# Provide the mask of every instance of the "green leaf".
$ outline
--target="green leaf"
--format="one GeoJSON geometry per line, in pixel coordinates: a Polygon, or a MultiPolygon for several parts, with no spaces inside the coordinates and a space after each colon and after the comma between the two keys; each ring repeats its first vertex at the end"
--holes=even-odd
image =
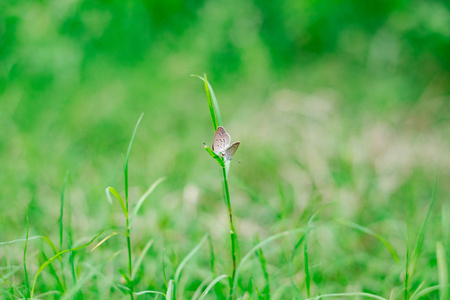
{"type": "Polygon", "coordinates": [[[118,269],[120,273],[125,280],[130,287],[132,285],[132,281],[126,273],[119,267],[118,269]]]}
{"type": "Polygon", "coordinates": [[[140,264],[141,265],[144,258],[146,254],[152,245],[153,244],[153,240],[151,240],[148,242],[147,243],[142,251],[142,252],[134,266],[134,269],[132,274],[132,278],[135,278],[136,273],[139,268],[140,264]]]}
{"type": "Polygon", "coordinates": [[[195,248],[185,257],[178,267],[175,274],[175,283],[178,283],[180,279],[182,270],[186,264],[195,254],[201,247],[206,240],[207,239],[207,235],[205,235],[195,248]]]}
{"type": "MultiPolygon", "coordinates": [[[[26,293],[29,298],[30,296],[30,290],[29,281],[26,263],[26,255],[28,242],[29,232],[29,217],[28,213],[29,205],[27,205],[26,208],[26,239],[24,247],[23,256],[23,265],[25,277],[25,283],[27,291],[26,293]]],[[[31,298],[33,294],[33,292],[32,291],[31,294],[31,298]]]]}
{"type": "Polygon", "coordinates": [[[438,277],[440,288],[440,300],[443,300],[448,299],[448,268],[446,258],[445,248],[441,242],[437,242],[436,247],[436,254],[438,269],[438,277]]]}
{"type": "Polygon", "coordinates": [[[266,239],[254,246],[243,258],[240,262],[236,270],[233,286],[237,288],[238,279],[241,269],[244,263],[253,255],[256,250],[265,245],[271,242],[286,236],[307,231],[303,228],[299,228],[293,230],[281,232],[266,239]]]}
{"type": "Polygon", "coordinates": [[[105,191],[107,196],[110,203],[112,203],[111,193],[112,194],[113,194],[119,202],[123,211],[123,212],[127,219],[128,217],[128,213],[124,202],[119,193],[112,187],[107,187],[105,191]]]}
{"type": "Polygon", "coordinates": [[[226,167],[225,166],[225,165],[224,161],[222,157],[217,155],[209,146],[205,145],[205,149],[211,156],[212,157],[217,161],[222,168],[226,167]]]}
{"type": "Polygon", "coordinates": [[[228,277],[228,275],[220,275],[210,283],[200,297],[199,300],[203,300],[204,298],[208,293],[217,283],[223,279],[228,277]]]}
{"type": "Polygon", "coordinates": [[[92,252],[102,244],[108,240],[110,238],[118,234],[118,232],[113,232],[104,238],[96,245],[89,251],[92,252]]]}
{"type": "Polygon", "coordinates": [[[343,225],[344,225],[362,232],[373,236],[383,243],[389,251],[394,259],[400,265],[400,261],[398,256],[396,252],[388,241],[378,234],[374,232],[370,229],[368,228],[352,222],[341,219],[337,220],[337,221],[343,225]]]}
{"type": "Polygon", "coordinates": [[[304,300],[309,300],[327,298],[338,298],[339,300],[339,297],[352,297],[353,299],[357,296],[361,297],[365,297],[374,299],[383,300],[388,300],[387,298],[381,297],[373,294],[361,292],[355,292],[351,293],[339,293],[329,294],[319,295],[315,297],[306,299],[304,300]]]}
{"type": "Polygon", "coordinates": [[[139,210],[143,203],[147,198],[155,189],[158,185],[166,179],[165,177],[161,177],[152,184],[148,189],[141,197],[138,201],[132,212],[130,216],[130,228],[132,225],[132,223],[139,210]]]}
{"type": "Polygon", "coordinates": [[[132,137],[129,144],[126,156],[125,155],[124,167],[125,187],[125,198],[127,202],[127,209],[128,207],[128,166],[129,158],[133,142],[139,125],[144,114],[142,113],[135,126],[132,137]]]}
{"type": "Polygon", "coordinates": [[[410,278],[411,277],[414,271],[415,265],[419,256],[421,252],[421,250],[424,240],[426,231],[426,227],[433,208],[435,204],[436,200],[437,179],[436,177],[432,193],[430,205],[423,223],[422,224],[416,244],[412,253],[411,260],[409,264],[409,267],[407,271],[407,272],[410,278]]]}
{"type": "Polygon", "coordinates": [[[169,300],[173,299],[174,295],[174,285],[173,280],[170,280],[168,284],[168,288],[166,294],[166,299],[169,300]]]}
{"type": "Polygon", "coordinates": [[[75,248],[69,249],[64,250],[58,253],[48,260],[41,265],[38,270],[34,278],[33,284],[31,289],[31,293],[30,297],[32,298],[34,294],[34,291],[38,276],[44,269],[47,266],[51,263],[57,258],[61,255],[70,251],[76,251],[84,248],[88,246],[93,243],[93,242],[98,236],[102,234],[104,230],[101,230],[98,234],[87,243],[81,246],[75,248]]]}
{"type": "Polygon", "coordinates": [[[218,126],[222,126],[222,120],[220,111],[217,99],[213,90],[207,79],[206,75],[205,73],[203,77],[196,75],[192,75],[190,76],[196,77],[204,81],[207,98],[210,112],[214,130],[215,131],[217,130],[218,126]]]}

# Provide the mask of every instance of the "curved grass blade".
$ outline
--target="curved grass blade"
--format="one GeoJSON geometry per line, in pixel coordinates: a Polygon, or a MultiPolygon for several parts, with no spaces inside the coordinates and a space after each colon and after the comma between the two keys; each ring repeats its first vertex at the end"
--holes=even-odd
{"type": "Polygon", "coordinates": [[[201,294],[199,294],[203,291],[202,290],[207,283],[210,279],[209,277],[207,278],[201,282],[201,283],[197,288],[194,294],[191,299],[192,300],[197,300],[201,294]]]}
{"type": "MultiPolygon", "coordinates": [[[[434,186],[432,193],[432,197],[430,205],[423,223],[422,223],[420,231],[415,246],[411,256],[410,253],[408,239],[409,234],[407,234],[406,257],[405,277],[404,288],[405,299],[408,299],[409,287],[409,279],[414,272],[415,265],[420,254],[424,239],[425,235],[426,227],[430,215],[435,203],[436,199],[437,178],[435,178],[434,186]]],[[[407,222],[407,233],[408,231],[408,220],[407,222]]]]}
{"type": "Polygon", "coordinates": [[[148,189],[141,197],[138,201],[131,214],[130,215],[130,226],[131,228],[134,219],[143,203],[147,198],[155,189],[158,185],[166,179],[165,177],[161,177],[152,184],[148,189]]]}
{"type": "Polygon", "coordinates": [[[310,287],[311,277],[309,267],[309,262],[308,245],[308,241],[307,243],[309,233],[313,219],[315,218],[317,214],[330,205],[332,202],[326,204],[320,208],[312,215],[308,221],[307,226],[304,237],[304,255],[305,275],[305,281],[307,293],[307,296],[309,299],[310,295],[310,287]]]}
{"type": "MultiPolygon", "coordinates": [[[[53,276],[57,284],[58,290],[62,292],[66,291],[65,290],[65,288],[62,283],[57,274],[55,269],[54,268],[52,264],[50,264],[49,267],[50,274],[53,276]]],[[[46,260],[47,262],[48,258],[45,253],[43,249],[42,249],[41,253],[45,262],[46,260]]]]}
{"type": "Polygon", "coordinates": [[[207,235],[205,235],[195,248],[185,257],[176,270],[175,277],[174,275],[175,283],[178,283],[180,279],[181,275],[181,273],[186,264],[196,253],[201,247],[203,245],[207,238],[207,235]]]}
{"type": "Polygon", "coordinates": [[[123,211],[124,215],[128,218],[128,214],[125,203],[124,202],[119,193],[112,187],[107,187],[105,191],[107,196],[110,203],[112,203],[111,193],[112,194],[113,194],[119,202],[123,211]]]}
{"type": "MultiPolygon", "coordinates": [[[[25,277],[25,281],[26,291],[27,297],[30,297],[30,290],[28,274],[26,264],[26,255],[28,242],[29,230],[29,220],[28,211],[29,207],[27,204],[26,209],[26,237],[23,254],[23,265],[25,277]]],[[[32,298],[32,294],[31,292],[31,296],[32,298]]]]}
{"type": "Polygon", "coordinates": [[[103,239],[96,245],[89,251],[92,252],[101,245],[105,242],[110,238],[118,234],[118,232],[113,232],[107,236],[103,239]]]}
{"type": "Polygon", "coordinates": [[[172,279],[171,279],[168,284],[168,288],[166,294],[166,299],[169,300],[174,299],[174,284],[172,279]]]}
{"type": "MultiPolygon", "coordinates": [[[[64,225],[63,221],[64,211],[64,198],[65,190],[67,183],[69,175],[69,171],[67,171],[63,184],[61,191],[60,200],[60,215],[59,222],[60,236],[59,247],[59,251],[61,251],[63,247],[63,235],[64,225]]],[[[61,266],[62,280],[62,286],[61,286],[64,292],[66,284],[64,268],[64,264],[62,259],[60,259],[61,266]]],[[[57,278],[59,283],[59,278],[57,277],[55,272],[54,276],[57,278]]]]}
{"type": "Polygon", "coordinates": [[[166,273],[165,264],[165,248],[163,248],[162,255],[162,268],[164,280],[164,282],[167,290],[168,286],[166,273]]]}
{"type": "Polygon", "coordinates": [[[447,265],[445,249],[442,243],[438,242],[436,245],[436,253],[438,272],[438,278],[440,289],[440,300],[450,299],[448,297],[448,267],[447,265]]]}
{"type": "Polygon", "coordinates": [[[218,126],[222,126],[222,120],[220,111],[217,99],[211,85],[209,83],[207,79],[206,75],[205,73],[203,77],[196,75],[192,75],[190,76],[196,77],[204,81],[205,87],[210,113],[213,124],[214,132],[217,130],[218,126]]]}
{"type": "Polygon", "coordinates": [[[389,299],[380,296],[368,293],[360,292],[355,292],[353,293],[339,293],[331,294],[319,295],[315,297],[304,299],[306,300],[310,300],[326,298],[337,297],[353,297],[357,296],[364,297],[381,300],[387,300],[389,299]]]}
{"type": "Polygon", "coordinates": [[[144,290],[146,291],[136,292],[134,294],[135,296],[139,296],[149,294],[153,294],[166,296],[167,295],[161,292],[148,290],[144,290]]]}
{"type": "Polygon", "coordinates": [[[228,275],[220,275],[211,282],[207,287],[200,297],[199,300],[203,300],[211,289],[220,281],[223,279],[228,277],[228,275]]]}
{"type": "MultiPolygon", "coordinates": [[[[441,285],[436,285],[434,286],[433,286],[426,288],[420,292],[416,294],[414,298],[412,297],[411,296],[410,300],[421,299],[422,299],[421,297],[434,291],[441,289],[441,285]]],[[[450,288],[450,284],[449,284],[445,287],[450,288]]]]}
{"type": "Polygon", "coordinates": [[[19,242],[23,242],[32,240],[40,238],[42,238],[42,236],[34,236],[32,237],[27,238],[29,239],[24,238],[26,239],[18,239],[4,242],[0,242],[0,246],[11,244],[13,244],[19,242]]]}
{"type": "Polygon", "coordinates": [[[61,192],[60,201],[61,202],[60,213],[59,223],[60,227],[60,248],[58,249],[62,250],[63,238],[63,222],[64,204],[64,196],[65,190],[69,175],[69,171],[67,171],[63,184],[61,192]]]}
{"type": "Polygon", "coordinates": [[[433,208],[435,204],[436,200],[437,178],[435,180],[433,189],[431,202],[424,221],[421,227],[417,241],[415,247],[413,251],[409,268],[411,269],[409,271],[410,277],[414,270],[415,264],[420,254],[421,250],[424,240],[427,223],[430,216],[433,208]]]}
{"type": "Polygon", "coordinates": [[[98,275],[103,276],[103,274],[97,270],[99,269],[105,265],[119,254],[121,251],[119,250],[112,255],[100,264],[100,266],[96,266],[95,268],[89,265],[87,265],[90,270],[90,272],[78,280],[75,286],[65,292],[61,300],[64,300],[73,299],[74,295],[76,295],[82,288],[84,283],[92,278],[93,276],[98,275]]]}
{"type": "Polygon", "coordinates": [[[211,156],[212,157],[217,161],[222,168],[226,167],[225,166],[225,164],[223,158],[220,156],[219,156],[215,153],[213,151],[209,146],[205,145],[204,144],[205,149],[211,156]]]}
{"type": "Polygon", "coordinates": [[[147,243],[142,251],[142,252],[134,266],[133,275],[132,273],[132,278],[135,278],[136,273],[142,263],[143,260],[146,254],[152,245],[153,244],[153,240],[151,240],[148,242],[147,243]]]}
{"type": "Polygon", "coordinates": [[[128,148],[125,158],[124,163],[124,172],[125,188],[125,192],[126,206],[128,212],[128,166],[129,158],[133,142],[139,125],[142,119],[144,114],[142,113],[135,126],[128,148]]]}
{"type": "Polygon", "coordinates": [[[119,267],[119,269],[118,267],[119,272],[128,284],[130,286],[131,286],[133,282],[132,281],[126,273],[119,267]]]}
{"type": "Polygon", "coordinates": [[[32,298],[34,294],[34,291],[38,276],[44,269],[47,266],[51,263],[57,258],[61,255],[70,251],[76,251],[84,248],[88,246],[93,243],[94,240],[103,233],[104,230],[103,230],[87,243],[81,246],[71,249],[67,249],[60,252],[42,264],[39,268],[34,278],[30,296],[32,298]]]}
{"type": "Polygon", "coordinates": [[[389,251],[394,259],[399,265],[400,261],[398,256],[396,252],[388,241],[378,234],[374,232],[370,229],[366,227],[360,225],[346,220],[340,219],[338,219],[337,222],[348,227],[355,229],[362,232],[373,236],[383,243],[389,251]]]}
{"type": "MultiPolygon", "coordinates": [[[[267,295],[270,295],[270,285],[269,276],[266,265],[266,262],[262,248],[260,246],[255,252],[255,254],[258,258],[259,259],[264,278],[265,278],[266,283],[262,292],[267,295]]],[[[259,243],[259,240],[257,236],[256,239],[256,243],[259,243]]],[[[256,285],[255,286],[255,287],[258,293],[259,293],[259,291],[256,285]]]]}
{"type": "MultiPolygon", "coordinates": [[[[423,282],[419,285],[411,296],[410,299],[413,299],[417,293],[418,294],[420,292],[425,284],[425,281],[423,282]]],[[[392,296],[392,299],[396,299],[396,294],[393,298],[392,296]]]]}
{"type": "Polygon", "coordinates": [[[293,252],[292,250],[290,261],[289,260],[289,265],[290,281],[292,286],[296,292],[298,298],[301,299],[302,299],[302,297],[299,290],[295,284],[293,279],[294,273],[292,263],[294,259],[297,250],[303,242],[305,237],[305,235],[302,235],[294,247],[293,252]]]}
{"type": "Polygon", "coordinates": [[[245,262],[253,255],[256,250],[265,245],[280,238],[293,234],[301,232],[305,232],[305,228],[300,228],[296,229],[282,232],[272,236],[264,240],[253,247],[243,258],[237,267],[234,279],[233,286],[237,287],[238,278],[242,267],[245,262]]]}

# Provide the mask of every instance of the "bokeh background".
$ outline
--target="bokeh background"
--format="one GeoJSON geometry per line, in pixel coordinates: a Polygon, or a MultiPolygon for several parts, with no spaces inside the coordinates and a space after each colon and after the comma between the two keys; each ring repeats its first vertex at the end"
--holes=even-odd
{"type": "MultiPolygon", "coordinates": [[[[167,178],[143,206],[133,233],[133,244],[139,249],[150,238],[155,238],[154,258],[166,247],[174,265],[210,230],[224,261],[228,259],[227,215],[222,198],[220,169],[203,149],[203,143],[211,144],[213,133],[203,83],[190,75],[206,73],[220,104],[224,125],[233,141],[240,140],[241,145],[235,156],[230,176],[232,203],[243,250],[250,248],[256,235],[262,239],[278,232],[305,225],[310,215],[325,203],[334,202],[318,216],[317,229],[311,233],[313,277],[316,291],[363,290],[388,295],[393,285],[401,285],[401,267],[395,265],[381,242],[333,222],[342,218],[368,227],[390,240],[403,260],[406,252],[408,220],[409,244],[413,245],[430,203],[434,181],[437,177],[437,200],[425,242],[423,258],[417,281],[436,282],[435,243],[440,240],[449,250],[450,206],[448,200],[450,189],[450,15],[449,4],[443,1],[265,1],[235,0],[213,1],[150,0],[106,1],[45,1],[0,1],[0,241],[13,240],[25,236],[25,205],[30,203],[30,234],[58,237],[59,195],[66,172],[71,170],[66,195],[72,206],[72,225],[77,239],[92,235],[103,227],[123,227],[123,218],[118,204],[108,205],[104,191],[107,186],[113,186],[123,193],[122,153],[126,152],[136,120],[144,113],[130,156],[130,204],[134,203],[152,182],[163,176],[167,178]]],[[[293,250],[291,244],[283,250],[274,246],[267,255],[281,260],[293,250]]],[[[158,274],[159,258],[151,272],[158,274]]],[[[118,237],[117,248],[125,244],[118,237]]]]}

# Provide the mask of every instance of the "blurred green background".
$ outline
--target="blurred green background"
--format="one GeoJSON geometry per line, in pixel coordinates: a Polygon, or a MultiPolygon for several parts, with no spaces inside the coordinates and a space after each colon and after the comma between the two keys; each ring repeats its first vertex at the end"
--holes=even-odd
{"type": "MultiPolygon", "coordinates": [[[[123,191],[121,152],[125,154],[136,120],[144,113],[130,157],[130,202],[134,203],[153,181],[162,176],[168,177],[144,205],[133,232],[134,246],[155,237],[155,253],[165,246],[178,256],[193,248],[207,229],[211,232],[227,260],[227,214],[222,200],[220,169],[203,149],[203,142],[211,144],[213,133],[203,83],[189,75],[206,73],[220,103],[225,127],[234,141],[241,140],[230,174],[231,194],[243,250],[251,244],[255,234],[263,238],[280,231],[304,225],[311,214],[323,204],[334,201],[332,208],[323,212],[311,242],[320,241],[313,249],[312,260],[319,265],[313,282],[330,292],[349,285],[376,293],[388,293],[390,287],[376,284],[390,271],[392,262],[386,249],[376,240],[331,222],[337,218],[343,218],[373,229],[392,242],[404,259],[406,250],[406,221],[410,219],[410,245],[414,242],[430,202],[434,178],[438,177],[437,202],[424,249],[426,254],[418,281],[436,282],[435,242],[442,241],[449,250],[450,206],[448,202],[450,173],[450,11],[448,1],[251,1],[247,0],[201,1],[150,1],[146,0],[110,1],[0,1],[0,242],[24,237],[25,204],[30,203],[31,234],[58,237],[59,194],[67,169],[70,173],[66,196],[72,204],[72,221],[76,238],[89,236],[106,226],[123,226],[120,207],[107,204],[104,190],[108,185],[123,191]],[[337,268],[327,263],[337,257],[346,257],[337,268]],[[345,276],[335,275],[336,269],[349,271],[345,276]]],[[[399,266],[391,282],[398,282],[399,266]]]]}

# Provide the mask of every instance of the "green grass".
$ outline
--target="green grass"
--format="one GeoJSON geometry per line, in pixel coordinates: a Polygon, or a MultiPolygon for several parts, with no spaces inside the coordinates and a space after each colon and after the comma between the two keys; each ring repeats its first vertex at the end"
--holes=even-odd
{"type": "MultiPolygon", "coordinates": [[[[65,194],[69,173],[65,177],[60,199],[59,232],[59,250],[48,237],[41,236],[54,252],[49,259],[42,247],[43,262],[28,258],[29,242],[36,240],[29,238],[29,209],[26,207],[26,239],[0,243],[0,247],[12,247],[24,241],[23,260],[23,276],[16,272],[6,272],[15,266],[11,260],[6,264],[2,276],[2,293],[12,299],[16,297],[37,298],[52,295],[59,299],[82,299],[105,296],[119,298],[126,293],[132,300],[136,297],[151,297],[208,299],[212,297],[235,299],[242,297],[265,299],[284,297],[303,299],[359,297],[378,299],[411,299],[426,297],[445,299],[448,295],[448,277],[447,254],[442,242],[437,242],[435,252],[426,253],[427,224],[432,221],[431,215],[437,200],[437,179],[435,182],[428,210],[420,228],[414,227],[413,217],[408,212],[407,232],[419,229],[414,249],[410,255],[407,239],[399,240],[389,231],[381,233],[382,229],[374,230],[341,217],[337,222],[330,218],[340,216],[333,212],[338,204],[331,202],[311,212],[317,205],[311,202],[294,223],[282,218],[279,223],[298,227],[267,235],[261,243],[256,237],[256,244],[238,261],[240,254],[236,232],[234,227],[229,184],[229,162],[218,156],[207,146],[204,147],[222,170],[224,202],[228,212],[229,225],[221,225],[230,228],[230,248],[221,240],[226,229],[214,230],[223,234],[213,237],[208,232],[189,252],[181,261],[177,249],[190,249],[177,243],[167,244],[159,249],[157,239],[165,237],[152,231],[136,239],[137,247],[132,246],[131,228],[138,231],[138,225],[133,225],[145,201],[166,178],[156,180],[131,207],[129,203],[128,167],[131,149],[142,115],[136,125],[124,159],[124,198],[112,186],[106,189],[107,198],[111,204],[113,195],[119,203],[125,220],[125,229],[112,224],[105,224],[106,232],[102,231],[80,246],[72,247],[72,210],[69,209],[67,226],[64,225],[65,194]],[[369,279],[380,271],[373,270],[374,274],[370,275],[370,258],[363,252],[351,259],[360,245],[354,243],[360,239],[344,228],[356,230],[369,244],[381,259],[380,264],[394,266],[390,271],[383,269],[378,274],[387,278],[382,286],[375,285],[370,288],[370,282],[353,292],[345,292],[322,281],[323,277],[335,278],[339,283],[345,273],[345,265],[361,268],[360,278],[369,279]],[[437,261],[434,268],[417,271],[422,257],[437,261]],[[317,233],[322,230],[334,232],[334,241],[317,233]],[[126,251],[127,272],[122,269],[120,255],[126,251]],[[335,253],[327,253],[327,243],[336,247],[341,244],[335,253]],[[407,250],[404,258],[396,248],[403,244],[407,250]],[[64,229],[68,234],[68,248],[64,249],[64,229]],[[90,251],[81,252],[103,236],[90,251]],[[123,234],[126,238],[125,245],[115,238],[123,234]],[[296,258],[301,245],[303,245],[303,257],[296,258]],[[66,282],[66,273],[71,273],[73,282],[66,282]],[[400,263],[403,259],[406,264],[403,276],[400,263]],[[29,270],[33,270],[31,287],[28,278],[29,270]],[[162,266],[156,256],[158,252],[162,253],[162,266]],[[36,264],[31,268],[27,264],[31,259],[36,264]],[[92,284],[94,278],[100,282],[96,286],[92,284]],[[227,258],[224,254],[228,249],[231,255],[227,258]],[[151,237],[143,246],[144,237],[151,237]],[[57,258],[60,262],[59,266],[53,263],[57,258]],[[209,252],[204,246],[208,240],[209,252]],[[136,261],[131,258],[140,253],[136,261]],[[326,213],[328,218],[318,218],[326,213]],[[64,268],[68,261],[70,270],[64,268]],[[346,254],[350,247],[357,247],[346,254]],[[394,245],[389,239],[397,239],[394,245]],[[229,274],[217,275],[217,271],[229,274]],[[392,265],[389,261],[398,263],[392,265]],[[259,263],[260,271],[256,267],[259,263]]],[[[217,100],[212,101],[213,90],[204,76],[204,81],[214,127],[223,125],[215,112],[219,112],[217,100]]],[[[278,184],[277,192],[287,204],[286,192],[278,184]]],[[[262,203],[267,200],[250,190],[256,200],[262,203]]],[[[181,216],[175,216],[170,227],[176,230],[176,219],[181,216]]],[[[244,250],[251,244],[243,238],[244,250]]],[[[216,191],[214,198],[219,198],[220,192],[216,191]]],[[[197,233],[192,232],[190,238],[195,238],[197,233]]],[[[150,207],[150,212],[155,206],[154,202],[150,207]]],[[[253,208],[263,204],[254,204],[253,208]]],[[[241,211],[240,217],[245,218],[241,211]]]]}
{"type": "Polygon", "coordinates": [[[445,299],[449,298],[450,224],[449,187],[450,175],[450,104],[449,6],[441,1],[380,1],[376,5],[363,1],[184,1],[17,1],[0,1],[0,299],[164,299],[343,299],[445,299]],[[240,145],[231,167],[210,150],[213,133],[221,124],[240,145]]]}

